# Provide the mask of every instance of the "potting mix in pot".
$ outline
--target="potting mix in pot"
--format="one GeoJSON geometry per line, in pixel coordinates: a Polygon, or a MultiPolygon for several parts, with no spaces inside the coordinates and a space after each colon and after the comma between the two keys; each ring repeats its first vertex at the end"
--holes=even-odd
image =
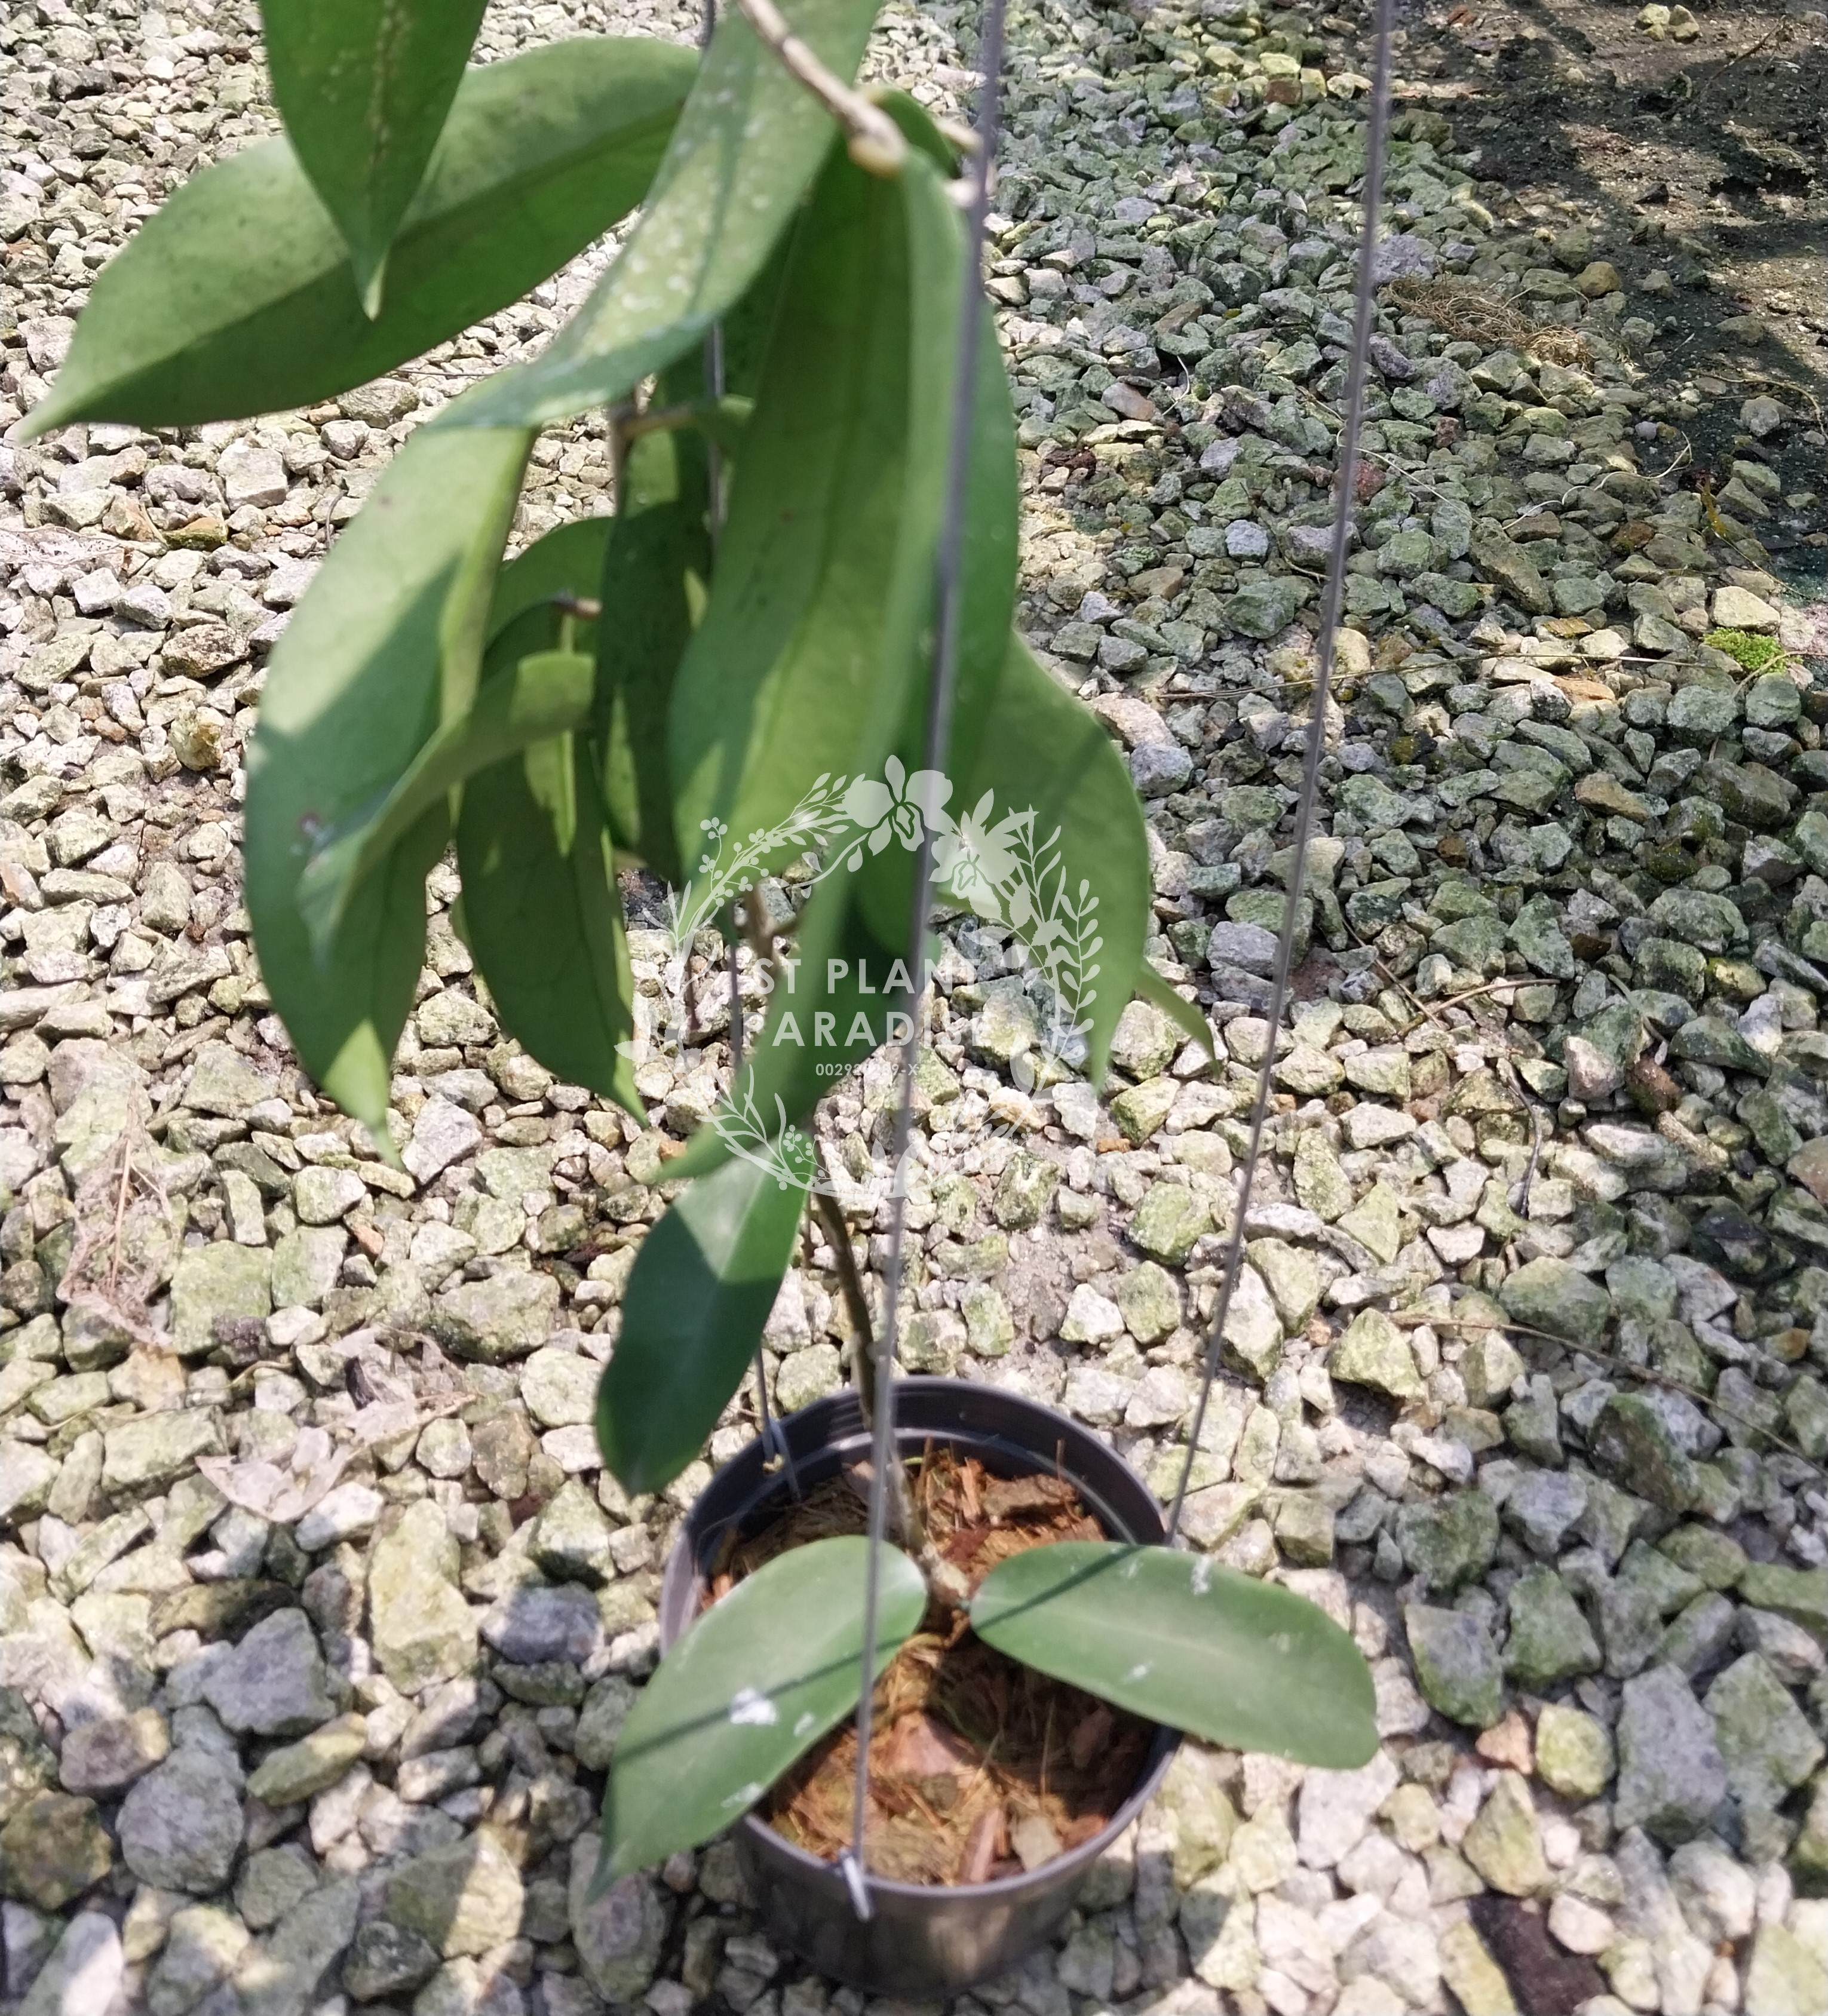
{"type": "MultiPolygon", "coordinates": [[[[971,1630],[968,1607],[936,1592],[916,1633],[896,1654],[879,1683],[864,1843],[869,1868],[894,1881],[925,1884],[977,1883],[1040,1867],[1101,1831],[1137,1784],[1156,1733],[1152,1724],[999,1653],[971,1630]]],[[[1101,1541],[1104,1532],[1071,1483],[1056,1476],[993,1476],[974,1458],[933,1447],[907,1468],[909,1496],[932,1546],[960,1579],[955,1593],[969,1597],[995,1564],[1027,1550],[1062,1540],[1101,1541]]],[[[758,1810],[787,1841],[829,1861],[850,1847],[858,1733],[849,1725],[822,1741],[773,1786],[758,1810]]],[[[707,1603],[785,1551],[812,1540],[865,1531],[868,1475],[858,1469],[815,1489],[749,1541],[727,1543],[725,1562],[707,1589],[707,1603]]]]}

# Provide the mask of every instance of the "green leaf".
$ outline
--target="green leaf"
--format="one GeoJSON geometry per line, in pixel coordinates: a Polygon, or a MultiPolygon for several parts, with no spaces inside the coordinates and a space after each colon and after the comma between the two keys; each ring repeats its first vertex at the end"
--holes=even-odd
{"type": "MultiPolygon", "coordinates": [[[[525,644],[511,652],[515,657],[560,646],[563,617],[554,604],[559,597],[581,601],[596,598],[600,581],[603,552],[615,520],[607,515],[568,520],[552,528],[502,568],[496,583],[487,628],[491,656],[511,627],[531,612],[545,618],[541,628],[527,633],[525,644]]],[[[594,641],[594,623],[576,618],[573,634],[578,649],[587,649],[594,641]]]]}
{"type": "Polygon", "coordinates": [[[930,113],[908,92],[893,87],[874,93],[876,106],[894,120],[911,145],[919,147],[944,177],[950,180],[958,174],[960,164],[958,150],[945,136],[930,113]]]}
{"type": "Polygon", "coordinates": [[[1074,1030],[1086,1047],[1083,1067],[1094,1083],[1102,1081],[1117,1021],[1128,1000],[1153,914],[1145,818],[1128,772],[1102,725],[1075,697],[1050,678],[1019,637],[1012,637],[963,790],[955,794],[955,809],[971,814],[974,836],[1013,819],[1017,829],[1002,836],[1011,869],[1001,876],[1002,855],[978,848],[964,850],[965,871],[981,864],[970,883],[955,869],[952,889],[984,914],[1010,920],[1056,991],[1063,1030],[1074,1030]]]}
{"type": "Polygon", "coordinates": [[[273,94],[304,171],[346,243],[366,314],[379,314],[388,249],[428,168],[487,4],[482,0],[261,0],[273,94]]]}
{"type": "Polygon", "coordinates": [[[383,1143],[391,1053],[413,999],[424,947],[423,876],[444,847],[448,822],[442,804],[433,808],[356,894],[324,958],[314,953],[299,893],[314,839],[391,790],[440,724],[466,712],[475,690],[493,583],[532,437],[518,429],[439,434],[420,429],[387,469],[362,513],[343,532],[296,611],[269,663],[248,770],[245,851],[246,896],[262,975],[306,1069],[383,1143]]]}
{"type": "MultiPolygon", "coordinates": [[[[991,317],[986,312],[982,326],[967,476],[966,520],[961,553],[957,652],[946,776],[954,786],[943,810],[953,820],[973,803],[960,789],[975,763],[1003,677],[1015,599],[1020,513],[1016,423],[1009,383],[991,317]]],[[[858,895],[878,937],[905,944],[910,923],[915,857],[903,847],[866,856],[857,880],[858,895]]],[[[905,771],[918,774],[925,758],[928,679],[924,671],[913,682],[898,749],[905,771]]]]}
{"type": "MultiPolygon", "coordinates": [[[[516,756],[476,772],[465,784],[455,834],[468,941],[505,1026],[538,1060],[566,1081],[584,1085],[644,1118],[626,1049],[634,1041],[633,986],[621,902],[614,879],[611,841],[587,740],[570,734],[531,744],[516,756]]],[[[576,661],[592,673],[592,661],[576,661]]]]}
{"type": "Polygon", "coordinates": [[[485,682],[469,711],[447,723],[426,743],[407,771],[377,804],[326,832],[314,846],[299,880],[297,898],[319,957],[330,953],[354,891],[415,825],[470,775],[534,743],[546,740],[583,726],[590,715],[596,672],[593,659],[575,652],[552,651],[521,657],[504,675],[485,682]]]}
{"type": "Polygon", "coordinates": [[[365,316],[342,242],[285,139],[267,141],[190,177],[99,275],[52,391],[27,423],[34,434],[77,419],[128,419],[148,427],[189,425],[315,403],[380,376],[513,302],[569,261],[641,200],[696,67],[692,52],[656,40],[591,38],[564,41],[466,73],[424,184],[407,214],[389,258],[385,305],[376,320],[365,316]]]}
{"type": "MultiPolygon", "coordinates": [[[[683,353],[746,293],[790,224],[831,144],[834,125],[758,40],[738,9],[724,11],[635,230],[593,294],[535,363],[502,374],[456,402],[441,425],[552,424],[621,398],[643,379],[683,353]]],[[[783,9],[797,33],[837,75],[851,77],[866,44],[877,0],[788,0],[783,9]]]]}
{"type": "Polygon", "coordinates": [[[1196,1005],[1184,999],[1146,957],[1139,967],[1135,995],[1168,1015],[1190,1040],[1201,1047],[1210,1057],[1214,1053],[1212,1031],[1196,1005]]]}
{"type": "MultiPolygon", "coordinates": [[[[937,175],[922,156],[911,155],[896,182],[880,181],[833,153],[793,249],[757,401],[732,484],[710,603],[680,668],[671,704],[671,749],[681,856],[696,859],[709,819],[741,837],[788,823],[815,779],[876,775],[903,725],[913,687],[921,628],[930,607],[934,553],[943,472],[944,430],[932,421],[946,406],[952,320],[945,281],[959,261],[957,225],[937,175]]],[[[756,865],[777,866],[804,850],[804,838],[787,837],[756,865]]]]}
{"type": "Polygon", "coordinates": [[[698,1455],[752,1356],[793,1255],[812,1171],[810,1145],[794,1135],[769,1165],[734,1159],[683,1193],[647,1233],[626,1284],[618,1343],[599,1386],[596,1417],[599,1442],[609,1467],[632,1492],[660,1489],[698,1455]]]}
{"type": "MultiPolygon", "coordinates": [[[[742,884],[806,850],[808,792],[833,800],[843,779],[877,773],[907,715],[930,600],[945,443],[930,416],[944,409],[948,360],[947,272],[957,265],[958,229],[936,175],[922,156],[911,154],[896,182],[876,180],[834,152],[793,243],[753,416],[737,468],[710,601],[675,682],[669,726],[677,830],[683,860],[718,859],[681,891],[679,914],[687,926],[721,906],[734,846],[721,829],[748,843],[742,884]]],[[[700,1129],[678,1172],[682,1178],[718,1165],[739,1135],[769,1134],[804,1115],[840,1075],[886,1040],[888,1013],[906,1005],[885,990],[894,956],[855,902],[855,862],[841,860],[814,893],[800,923],[792,986],[776,988],[762,1035],[721,1122],[700,1129]]]]}
{"type": "Polygon", "coordinates": [[[1307,1600],[1192,1553],[1119,1543],[1071,1543],[1031,1549],[999,1563],[981,1583],[970,1611],[973,1629],[999,1652],[1150,1719],[1238,1750],[1277,1755],[1322,1769],[1355,1769],[1374,1755],[1378,1741],[1371,1673],[1350,1636],[1307,1600]]]}
{"type": "Polygon", "coordinates": [[[624,464],[621,506],[603,555],[599,596],[606,614],[596,638],[598,675],[596,739],[603,765],[604,797],[617,845],[642,857],[668,884],[677,887],[683,879],[677,848],[667,736],[670,703],[678,668],[705,605],[712,560],[707,520],[707,461],[704,438],[696,430],[682,429],[649,434],[634,441],[624,464]]]}
{"type": "MultiPolygon", "coordinates": [[[[860,1694],[866,1539],[849,1536],[819,1540],[776,1557],[697,1618],[640,1692],[618,1738],[604,1800],[603,1880],[611,1880],[714,1838],[757,1802],[774,1781],[855,1709],[860,1694]]],[[[926,1604],[925,1586],[916,1566],[895,1548],[882,1546],[875,1655],[878,1675],[919,1623],[926,1604]]]]}

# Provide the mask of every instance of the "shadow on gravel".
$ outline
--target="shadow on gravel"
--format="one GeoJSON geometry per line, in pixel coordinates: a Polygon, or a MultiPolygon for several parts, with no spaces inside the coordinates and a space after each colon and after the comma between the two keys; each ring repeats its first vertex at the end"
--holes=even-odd
{"type": "MultiPolygon", "coordinates": [[[[1435,0],[1412,17],[1399,63],[1403,100],[1447,113],[1459,146],[1479,148],[1480,196],[1502,216],[1549,235],[1578,218],[1592,229],[1595,256],[1612,261],[1625,279],[1630,312],[1653,322],[1657,332],[1639,361],[1700,468],[1723,484],[1736,454],[1776,467],[1789,493],[1825,491],[1822,436],[1828,401],[1828,28],[1776,5],[1693,0],[1698,31],[1691,40],[1655,39],[1637,26],[1638,9],[1613,0],[1435,0]],[[1786,407],[1784,424],[1762,437],[1747,430],[1740,409],[1761,392],[1786,407]]],[[[1776,566],[1808,593],[1821,594],[1828,513],[1820,503],[1779,509],[1758,530],[1776,566]]]]}

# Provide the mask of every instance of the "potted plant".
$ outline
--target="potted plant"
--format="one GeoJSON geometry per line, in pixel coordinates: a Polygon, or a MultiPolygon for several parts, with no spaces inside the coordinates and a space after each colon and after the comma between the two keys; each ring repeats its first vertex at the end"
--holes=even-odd
{"type": "MultiPolygon", "coordinates": [[[[424,958],[426,873],[452,844],[462,877],[461,927],[505,1026],[548,1067],[647,1118],[634,1075],[642,1051],[620,877],[642,868],[670,885],[675,945],[739,916],[763,1010],[751,1040],[738,995],[719,1105],[667,1170],[675,1196],[639,1248],[599,1407],[604,1458],[630,1489],[655,1489],[693,1460],[744,1376],[820,1175],[801,1123],[831,1083],[886,1043],[918,1044],[930,886],[1009,931],[1049,1017],[1045,1067],[1102,1078],[1117,1015],[1139,989],[1203,1037],[1204,1026],[1143,959],[1150,891],[1141,807],[1103,729],[1012,635],[1018,509],[1013,412],[956,203],[960,146],[908,99],[853,91],[874,0],[736,0],[701,58],[655,41],[589,38],[466,70],[481,0],[401,0],[386,13],[265,0],[269,65],[288,134],[193,177],[101,275],[34,432],[85,419],[182,427],[308,402],[353,387],[513,301],[641,204],[599,286],[535,362],[488,378],[415,431],[333,549],[271,657],[247,772],[245,882],[263,976],[304,1064],[389,1154],[390,1066],[424,958]],[[540,429],[606,409],[617,455],[615,513],[564,525],[503,563],[524,468],[540,429]],[[768,907],[764,881],[811,855],[786,914],[768,907]]],[[[604,1824],[609,1876],[702,1841],[749,1813],[874,1698],[864,1683],[917,1638],[966,1650],[999,1708],[977,1736],[921,1707],[916,1734],[981,1777],[1021,1698],[1075,1704],[1064,1755],[1118,1761],[1049,1843],[981,1812],[951,1825],[969,1856],[923,1886],[867,1875],[868,1827],[844,1874],[755,1820],[743,1823],[776,1924],[832,1971],[901,1988],[952,1987],[1009,1959],[1067,1907],[1076,1876],[1144,1797],[1178,1731],[1348,1768],[1375,1748],[1369,1676],[1349,1639],[1311,1604],[1168,1546],[1153,1502],[1111,1453],[1068,1420],[984,1388],[925,1381],[894,1407],[888,1352],[855,1391],[786,1423],[781,1468],[758,1446],[725,1468],[688,1521],[666,1586],[666,1655],[631,1715],[612,1771],[604,1824]],[[868,1469],[873,1507],[860,1535],[841,1478],[868,1469]]],[[[906,1177],[905,1135],[881,1171],[891,1199],[906,1177]]]]}

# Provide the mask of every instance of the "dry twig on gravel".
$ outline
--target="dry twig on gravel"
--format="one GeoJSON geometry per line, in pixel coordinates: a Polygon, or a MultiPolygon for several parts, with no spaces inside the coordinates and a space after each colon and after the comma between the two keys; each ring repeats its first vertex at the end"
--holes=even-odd
{"type": "Polygon", "coordinates": [[[1570,367],[1585,365],[1592,362],[1592,351],[1584,336],[1557,326],[1538,324],[1502,296],[1474,282],[1451,277],[1425,280],[1413,278],[1395,280],[1385,290],[1386,297],[1408,311],[1426,319],[1450,337],[1477,342],[1485,347],[1502,346],[1528,351],[1544,362],[1570,367]]]}

